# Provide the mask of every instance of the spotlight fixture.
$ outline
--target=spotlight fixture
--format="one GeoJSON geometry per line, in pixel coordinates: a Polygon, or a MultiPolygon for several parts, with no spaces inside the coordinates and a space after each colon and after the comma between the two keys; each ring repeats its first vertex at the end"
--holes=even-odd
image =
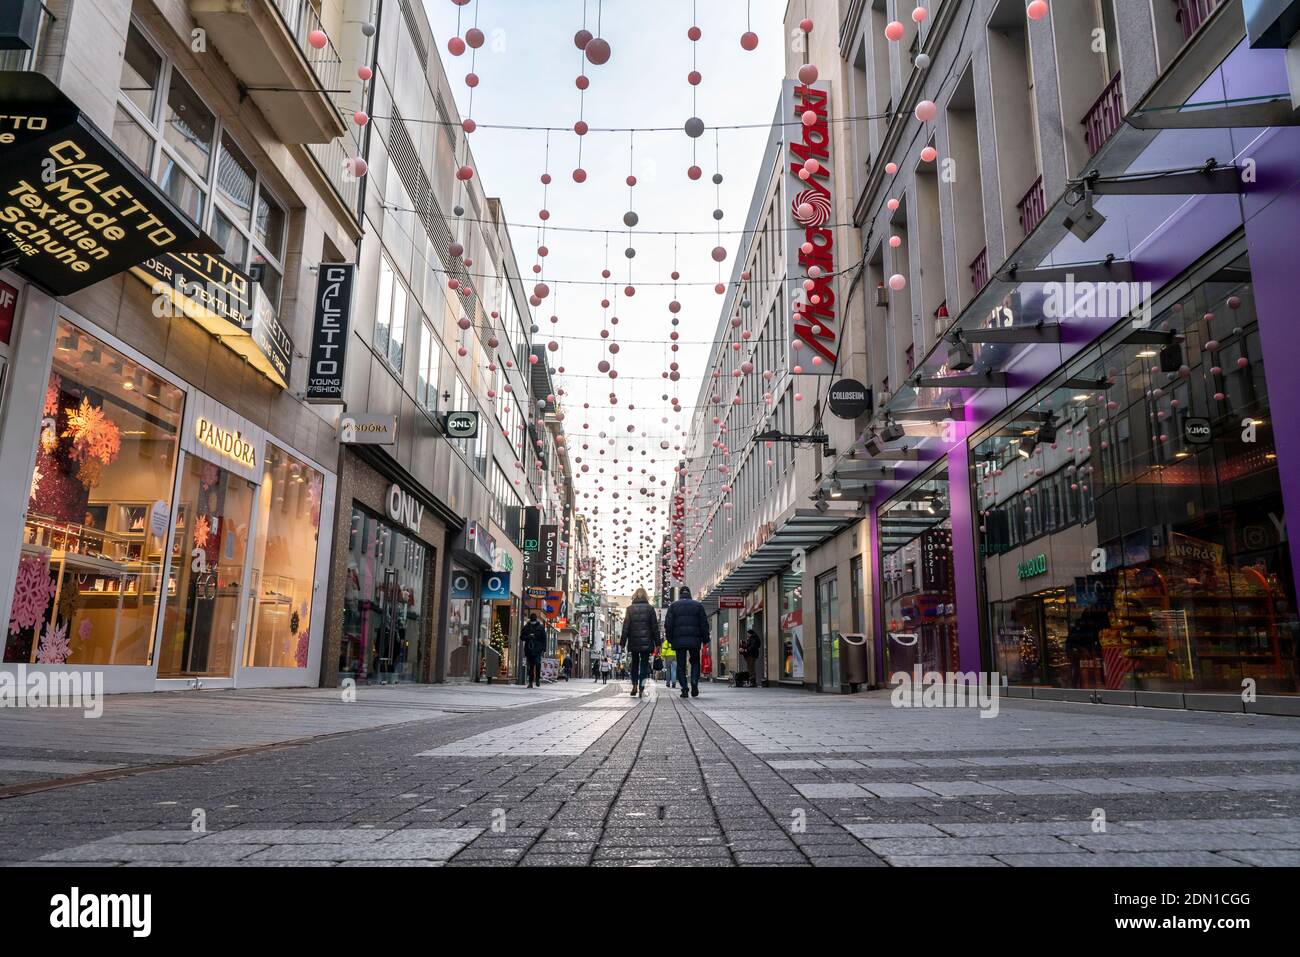
{"type": "Polygon", "coordinates": [[[829,504],[824,498],[819,498],[814,502],[814,507],[818,512],[823,513],[829,510],[829,504]]]}
{"type": "Polygon", "coordinates": [[[902,439],[906,435],[905,431],[901,425],[891,419],[887,419],[879,434],[881,441],[886,443],[902,439]]]}
{"type": "Polygon", "coordinates": [[[1017,444],[1017,453],[1025,459],[1029,459],[1033,452],[1036,446],[1036,442],[1034,438],[1024,438],[1017,444]]]}
{"type": "Polygon", "coordinates": [[[947,367],[953,371],[962,371],[971,367],[974,363],[973,349],[970,344],[955,335],[949,342],[947,357],[947,367]]]}
{"type": "Polygon", "coordinates": [[[1093,193],[1090,185],[1086,182],[1081,187],[1082,195],[1080,200],[1075,204],[1082,203],[1082,210],[1073,210],[1063,221],[1063,225],[1071,232],[1082,241],[1086,242],[1104,225],[1106,218],[1093,207],[1093,193]]]}
{"type": "Polygon", "coordinates": [[[829,494],[831,498],[838,499],[842,497],[843,493],[843,487],[837,476],[831,481],[829,494]]]}
{"type": "Polygon", "coordinates": [[[1057,428],[1050,419],[1042,423],[1036,433],[1036,441],[1039,443],[1045,443],[1049,444],[1055,441],[1057,428]]]}

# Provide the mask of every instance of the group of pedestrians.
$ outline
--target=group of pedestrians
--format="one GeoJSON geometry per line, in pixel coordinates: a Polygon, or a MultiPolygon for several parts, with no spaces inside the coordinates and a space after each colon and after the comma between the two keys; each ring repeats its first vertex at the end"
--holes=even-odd
{"type": "Polygon", "coordinates": [[[682,698],[698,696],[702,649],[710,639],[708,617],[703,605],[692,598],[689,589],[684,587],[666,612],[661,633],[659,618],[644,588],[638,588],[625,615],[619,643],[627,654],[632,685],[631,696],[643,696],[645,684],[649,676],[652,657],[658,652],[668,674],[670,688],[680,682],[682,698]]]}
{"type": "MultiPolygon", "coordinates": [[[[680,686],[681,698],[698,697],[702,655],[711,637],[708,616],[702,603],[692,598],[689,588],[681,587],[679,598],[670,605],[664,617],[662,626],[644,588],[637,589],[624,617],[620,640],[626,673],[632,680],[631,696],[642,697],[653,661],[664,672],[668,689],[680,686]]],[[[528,687],[540,686],[540,663],[546,644],[545,628],[533,612],[519,635],[527,663],[528,687]]],[[[751,628],[740,646],[751,680],[757,684],[757,664],[762,642],[751,628]]],[[[616,667],[607,653],[593,667],[593,679],[607,684],[616,667]]]]}

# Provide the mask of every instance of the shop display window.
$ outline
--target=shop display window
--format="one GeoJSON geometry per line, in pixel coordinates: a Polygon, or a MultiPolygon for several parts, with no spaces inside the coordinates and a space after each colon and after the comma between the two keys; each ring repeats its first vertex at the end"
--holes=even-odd
{"type": "Polygon", "coordinates": [[[158,674],[159,678],[230,677],[233,673],[239,618],[244,596],[248,593],[244,573],[256,486],[244,478],[191,453],[186,458],[175,516],[174,551],[160,643],[158,674]]]}
{"type": "Polygon", "coordinates": [[[779,626],[782,645],[782,679],[802,680],[803,675],[803,607],[802,590],[803,572],[788,571],[782,574],[780,581],[781,598],[779,626]]]}
{"type": "Polygon", "coordinates": [[[1059,384],[1048,384],[976,440],[973,494],[979,516],[977,539],[994,665],[1013,683],[1121,690],[1241,692],[1250,681],[1257,693],[1296,693],[1299,624],[1265,375],[1247,257],[1226,255],[1188,282],[1184,294],[1153,318],[1152,327],[1170,336],[1164,344],[1122,328],[1062,371],[1059,384]]]}
{"type": "Polygon", "coordinates": [[[422,680],[424,617],[426,613],[427,571],[431,555],[424,545],[354,505],[349,536],[342,640],[339,664],[339,676],[363,683],[392,683],[422,680]]]}
{"type": "Polygon", "coordinates": [[[5,662],[56,664],[149,665],[162,581],[184,399],[182,391],[62,318],[58,323],[53,360],[39,423],[35,464],[29,492],[19,567],[5,643],[5,662]]]}
{"type": "Polygon", "coordinates": [[[253,554],[253,606],[250,611],[244,665],[254,667],[306,668],[308,663],[321,504],[324,482],[323,474],[272,443],[268,444],[258,500],[257,536],[253,554]]]}
{"type": "Polygon", "coordinates": [[[878,512],[881,559],[881,592],[885,626],[885,675],[912,671],[918,664],[924,672],[955,672],[961,670],[957,634],[949,490],[946,467],[911,484],[890,499],[878,512]]]}

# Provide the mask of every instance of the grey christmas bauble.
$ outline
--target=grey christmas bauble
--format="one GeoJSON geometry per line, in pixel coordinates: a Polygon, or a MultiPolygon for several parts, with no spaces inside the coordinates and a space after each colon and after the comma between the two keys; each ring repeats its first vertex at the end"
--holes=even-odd
{"type": "Polygon", "coordinates": [[[691,117],[684,125],[685,133],[692,138],[697,138],[701,136],[705,129],[704,123],[699,117],[691,117]]]}

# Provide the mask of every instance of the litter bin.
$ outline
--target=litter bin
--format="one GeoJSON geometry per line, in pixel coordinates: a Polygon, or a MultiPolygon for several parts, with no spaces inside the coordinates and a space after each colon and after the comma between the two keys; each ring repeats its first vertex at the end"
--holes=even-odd
{"type": "Polygon", "coordinates": [[[840,653],[843,682],[855,687],[869,683],[869,663],[868,646],[866,636],[859,634],[842,634],[841,639],[841,649],[840,653]]]}

